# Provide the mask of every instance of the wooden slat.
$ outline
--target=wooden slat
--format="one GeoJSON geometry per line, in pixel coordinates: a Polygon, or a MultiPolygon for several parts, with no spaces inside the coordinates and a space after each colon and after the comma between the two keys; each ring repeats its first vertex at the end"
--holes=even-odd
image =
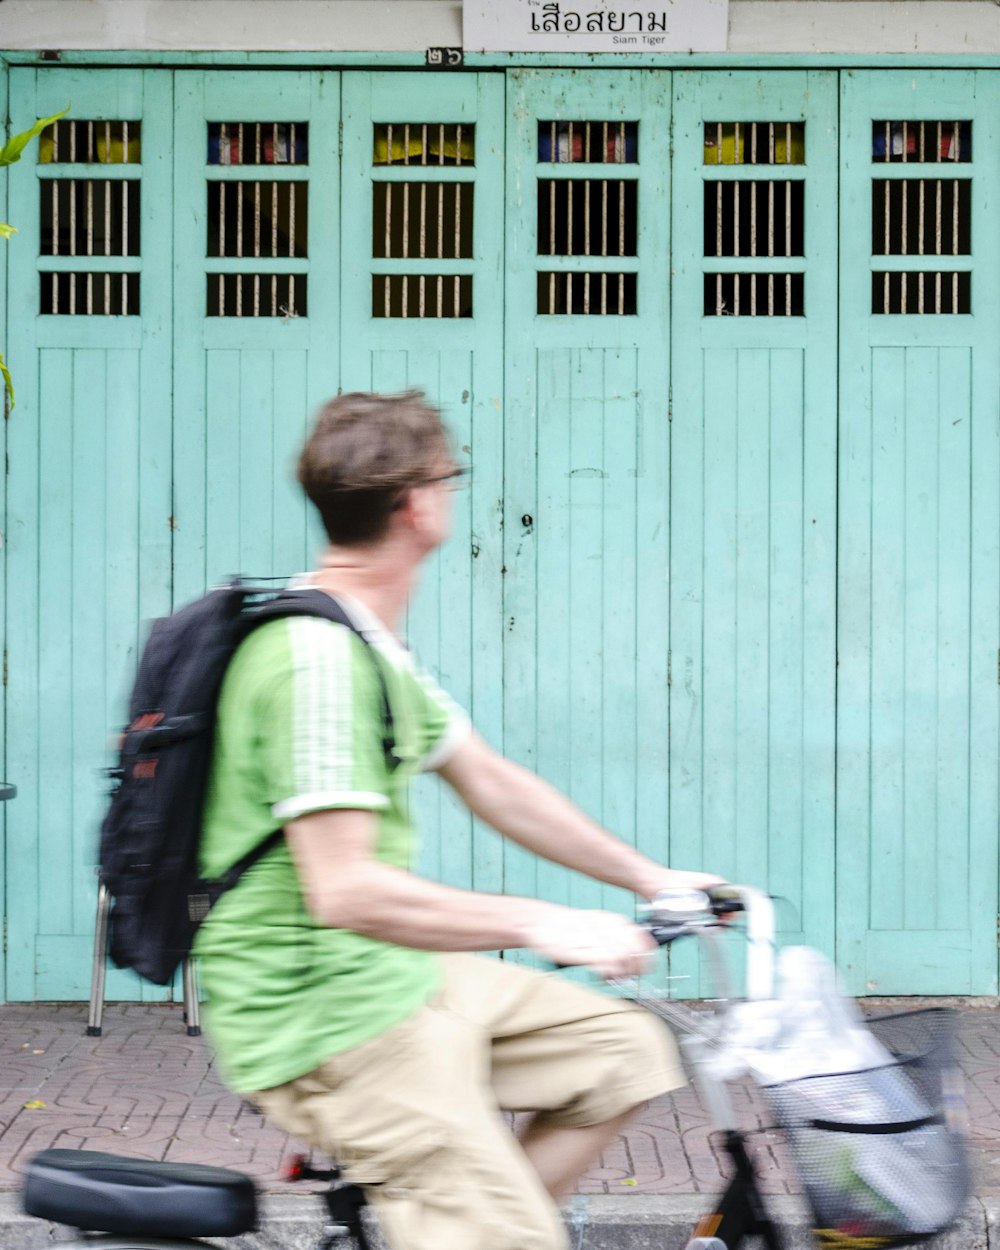
{"type": "MultiPolygon", "coordinates": [[[[601,817],[608,829],[638,837],[636,798],[645,728],[640,734],[637,601],[640,572],[648,558],[648,549],[640,549],[637,499],[640,493],[640,468],[642,405],[633,398],[640,389],[642,361],[637,351],[623,348],[603,352],[602,468],[605,475],[600,481],[604,517],[601,566],[602,652],[601,686],[598,694],[602,757],[606,762],[603,779],[601,817]],[[623,705],[631,709],[631,716],[623,722],[623,705]]],[[[600,906],[628,912],[634,901],[628,892],[604,886],[600,893],[600,906]]],[[[660,834],[661,856],[666,852],[663,830],[650,829],[650,835],[660,834]]]]}

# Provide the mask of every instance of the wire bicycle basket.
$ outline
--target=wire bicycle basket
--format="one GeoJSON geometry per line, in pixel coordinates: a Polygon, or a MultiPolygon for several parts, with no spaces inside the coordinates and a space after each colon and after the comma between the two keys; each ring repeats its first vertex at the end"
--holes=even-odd
{"type": "Polygon", "coordinates": [[[814,1233],[822,1246],[873,1250],[919,1243],[943,1232],[955,1223],[971,1190],[965,1148],[966,1118],[962,1079],[951,1049],[952,1013],[942,1007],[868,1020],[868,1027],[885,1052],[887,1063],[854,1071],[807,1076],[764,1086],[763,1091],[787,1140],[812,1212],[814,1233]]]}

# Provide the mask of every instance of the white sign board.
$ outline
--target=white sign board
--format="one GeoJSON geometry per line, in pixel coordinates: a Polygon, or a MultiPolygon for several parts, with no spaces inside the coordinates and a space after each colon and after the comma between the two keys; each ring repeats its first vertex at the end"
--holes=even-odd
{"type": "Polygon", "coordinates": [[[463,0],[463,43],[465,52],[649,52],[726,51],[728,24],[728,0],[644,0],[642,9],[635,0],[572,0],[568,3],[538,0],[463,0]]]}

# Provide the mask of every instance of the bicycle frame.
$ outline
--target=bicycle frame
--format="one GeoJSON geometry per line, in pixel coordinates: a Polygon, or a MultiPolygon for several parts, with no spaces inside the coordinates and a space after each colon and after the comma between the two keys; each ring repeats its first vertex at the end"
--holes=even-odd
{"type": "MultiPolygon", "coordinates": [[[[751,1237],[760,1238],[767,1250],[783,1250],[783,1243],[773,1222],[769,1219],[746,1144],[746,1135],[740,1131],[725,1082],[738,1074],[739,1064],[727,1050],[727,1031],[735,1005],[729,968],[720,948],[718,927],[695,923],[672,936],[673,940],[688,933],[701,939],[709,956],[710,974],[721,996],[720,1011],[707,1015],[673,1000],[652,999],[638,992],[633,995],[636,1002],[671,1025],[680,1035],[680,1044],[699,1095],[717,1130],[723,1134],[723,1147],[733,1166],[733,1176],[713,1209],[698,1221],[686,1250],[737,1250],[751,1237]]],[[[759,890],[740,886],[739,897],[747,920],[746,1001],[763,1001],[774,996],[775,922],[772,900],[759,890]]]]}

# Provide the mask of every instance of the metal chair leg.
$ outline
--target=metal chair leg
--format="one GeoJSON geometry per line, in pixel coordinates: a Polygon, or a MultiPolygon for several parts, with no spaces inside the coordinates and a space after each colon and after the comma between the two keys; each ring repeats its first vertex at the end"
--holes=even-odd
{"type": "MultiPolygon", "coordinates": [[[[92,1037],[101,1037],[104,1004],[110,904],[110,894],[103,881],[99,881],[88,1020],[86,1035],[92,1037]]],[[[197,979],[194,960],[185,958],[182,970],[184,1011],[187,1035],[192,1037],[201,1036],[200,1013],[197,979]]]]}
{"type": "Polygon", "coordinates": [[[88,1020],[86,1036],[101,1037],[105,989],[105,978],[108,937],[108,918],[110,906],[110,896],[107,888],[103,881],[99,881],[91,986],[88,1020]]]}
{"type": "Polygon", "coordinates": [[[183,981],[184,1013],[187,1026],[187,1035],[192,1037],[201,1035],[198,990],[195,961],[189,958],[183,961],[183,981]]]}

